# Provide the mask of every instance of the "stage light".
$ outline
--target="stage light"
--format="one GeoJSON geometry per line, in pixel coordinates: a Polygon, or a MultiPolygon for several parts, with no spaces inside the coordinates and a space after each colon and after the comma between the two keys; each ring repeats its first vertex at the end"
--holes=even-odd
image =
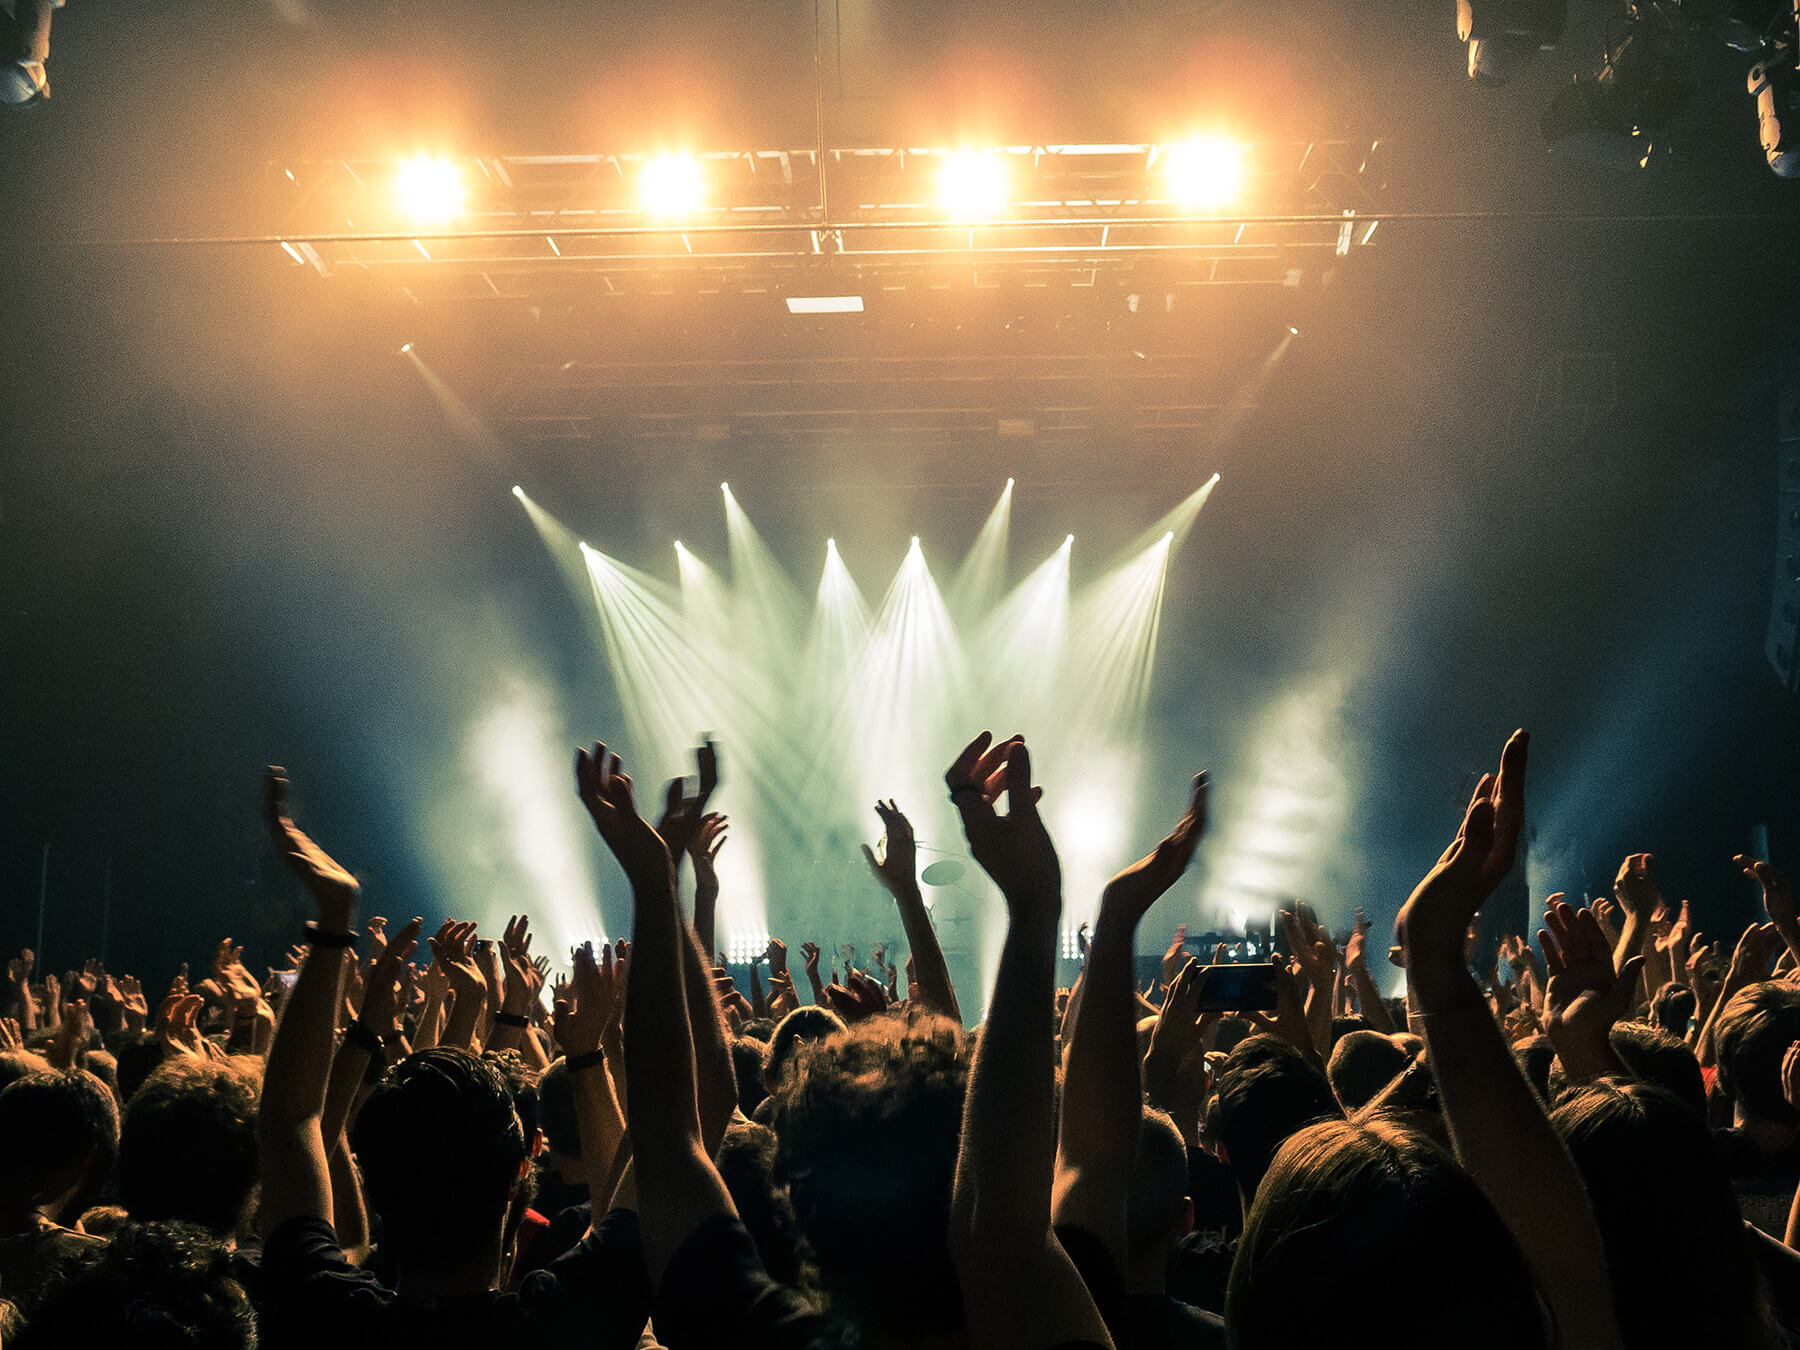
{"type": "Polygon", "coordinates": [[[1170,196],[1181,205],[1209,209],[1220,207],[1238,198],[1242,192],[1247,177],[1246,146],[1218,136],[1206,136],[1165,146],[1162,158],[1163,177],[1170,196]]]}
{"type": "Polygon", "coordinates": [[[1548,149],[1555,153],[1616,167],[1645,167],[1654,151],[1655,141],[1687,104],[1693,88],[1690,57],[1681,33],[1660,15],[1631,18],[1593,76],[1577,78],[1559,91],[1539,122],[1548,149]]]}
{"type": "Polygon", "coordinates": [[[1788,179],[1800,177],[1800,72],[1790,48],[1785,54],[1777,52],[1752,66],[1748,79],[1748,90],[1757,102],[1761,146],[1771,169],[1780,177],[1788,179]]]}
{"type": "Polygon", "coordinates": [[[1014,487],[1015,481],[1013,477],[1008,477],[1005,483],[1005,487],[1010,490],[1014,487]]]}
{"type": "Polygon", "coordinates": [[[413,345],[410,341],[403,344],[399,350],[399,354],[410,354],[413,349],[413,345]]]}
{"type": "Polygon", "coordinates": [[[786,304],[789,313],[796,314],[864,313],[864,303],[861,296],[821,296],[817,297],[787,297],[786,304]]]}
{"type": "Polygon", "coordinates": [[[1072,533],[1066,536],[1062,546],[1066,548],[1072,547],[1074,537],[1072,533]]]}
{"type": "Polygon", "coordinates": [[[730,488],[728,482],[722,481],[720,485],[722,492],[730,496],[730,488]]]}
{"type": "Polygon", "coordinates": [[[1554,49],[1562,34],[1567,18],[1566,0],[1457,0],[1457,31],[1459,40],[1468,43],[1468,71],[1470,78],[1480,83],[1497,86],[1506,83],[1536,51],[1554,49]]]}
{"type": "Polygon", "coordinates": [[[693,214],[704,205],[706,188],[704,171],[700,161],[690,154],[664,154],[653,157],[646,163],[639,180],[639,197],[643,209],[654,216],[679,217],[693,214]]]}
{"type": "Polygon", "coordinates": [[[826,542],[828,554],[837,554],[837,547],[834,538],[828,538],[826,542]]]}
{"type": "Polygon", "coordinates": [[[525,493],[520,485],[514,484],[511,489],[511,493],[517,498],[523,500],[525,493]]]}
{"type": "Polygon", "coordinates": [[[402,211],[414,220],[423,223],[445,223],[462,213],[466,196],[460,168],[451,161],[428,156],[416,156],[401,162],[396,176],[395,190],[402,211]]]}
{"type": "Polygon", "coordinates": [[[1287,331],[1290,336],[1297,337],[1300,335],[1300,330],[1297,326],[1289,325],[1287,331]]]}
{"type": "Polygon", "coordinates": [[[947,155],[939,166],[936,183],[938,206],[955,220],[969,221],[991,219],[1001,214],[1008,203],[1008,177],[1005,158],[996,151],[961,150],[947,155]]]}

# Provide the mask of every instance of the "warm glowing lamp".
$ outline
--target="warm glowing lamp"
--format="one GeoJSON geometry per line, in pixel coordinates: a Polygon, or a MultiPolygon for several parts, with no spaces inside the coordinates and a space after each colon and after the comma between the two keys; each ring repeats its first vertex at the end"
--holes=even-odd
{"type": "Polygon", "coordinates": [[[423,223],[445,223],[462,213],[466,197],[461,171],[455,163],[445,159],[428,156],[416,156],[402,161],[396,177],[395,190],[401,209],[415,221],[423,223]]]}
{"type": "Polygon", "coordinates": [[[1004,157],[996,151],[960,150],[947,155],[939,166],[937,177],[937,203],[945,213],[958,220],[980,220],[993,218],[1003,213],[1008,201],[1007,169],[1004,157]]]}
{"type": "Polygon", "coordinates": [[[706,184],[702,163],[690,154],[662,154],[647,160],[639,181],[640,203],[645,211],[654,216],[676,218],[691,215],[704,205],[706,184]]]}
{"type": "Polygon", "coordinates": [[[1165,146],[1162,167],[1166,187],[1172,199],[1183,206],[1213,209],[1229,204],[1241,195],[1247,178],[1246,147],[1240,143],[1216,136],[1205,136],[1165,146]]]}

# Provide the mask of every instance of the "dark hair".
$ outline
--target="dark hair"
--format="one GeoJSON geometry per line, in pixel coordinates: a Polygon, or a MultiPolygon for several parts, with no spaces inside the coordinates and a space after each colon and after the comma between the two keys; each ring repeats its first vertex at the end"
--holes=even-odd
{"type": "Polygon", "coordinates": [[[1342,1113],[1325,1076],[1283,1039],[1269,1034],[1256,1034],[1240,1042],[1227,1057],[1217,1077],[1216,1128],[1248,1206],[1273,1156],[1287,1137],[1315,1120],[1341,1118],[1342,1113]]]}
{"type": "Polygon", "coordinates": [[[192,1225],[161,1223],[125,1226],[105,1244],[97,1244],[39,1306],[16,1341],[8,1337],[7,1350],[65,1350],[78,1346],[128,1346],[133,1350],[253,1350],[256,1344],[255,1316],[244,1290],[232,1276],[231,1253],[212,1234],[192,1225]]]}
{"type": "Polygon", "coordinates": [[[1214,1031],[1213,1046],[1215,1050],[1227,1054],[1245,1039],[1254,1033],[1254,1025],[1247,1019],[1237,1014],[1225,1014],[1219,1021],[1214,1031]]]}
{"type": "Polygon", "coordinates": [[[1605,1244],[1615,1307],[1625,1344],[1636,1350],[1664,1347],[1682,1350],[1701,1345],[1729,1350],[1770,1349],[1784,1343],[1771,1324],[1767,1296],[1728,1180],[1712,1147],[1702,1114],[1660,1085],[1609,1077],[1572,1088],[1551,1113],[1551,1121],[1566,1142],[1585,1183],[1605,1244]]]}
{"type": "Polygon", "coordinates": [[[399,1258],[453,1259],[470,1251],[505,1215],[527,1153],[527,1141],[507,1083],[495,1066],[461,1048],[435,1047],[401,1059],[372,1091],[356,1119],[352,1140],[373,1208],[382,1220],[384,1237],[399,1258]]]}
{"type": "Polygon", "coordinates": [[[769,1051],[764,1042],[748,1036],[740,1035],[731,1040],[730,1049],[739,1109],[748,1117],[769,1094],[762,1081],[769,1051]]]}
{"type": "Polygon", "coordinates": [[[1295,1346],[1348,1342],[1406,1350],[1456,1345],[1461,1350],[1517,1350],[1549,1346],[1549,1331],[1523,1255],[1483,1194],[1447,1153],[1417,1131],[1380,1119],[1358,1124],[1333,1119],[1308,1125],[1287,1139],[1274,1156],[1256,1193],[1231,1270],[1223,1315],[1232,1350],[1288,1350],[1295,1346]],[[1396,1297],[1370,1300],[1373,1289],[1393,1289],[1396,1297]],[[1363,1320],[1346,1328],[1346,1309],[1363,1320]]]}
{"type": "Polygon", "coordinates": [[[1698,1115],[1704,1116],[1706,1109],[1706,1093],[1703,1076],[1694,1050],[1682,1040],[1646,1022],[1625,1021],[1615,1024],[1610,1033],[1610,1044],[1633,1077],[1666,1089],[1698,1115]]]}
{"type": "Polygon", "coordinates": [[[1552,1073],[1556,1065],[1555,1049],[1547,1037],[1540,1033],[1515,1042],[1512,1047],[1513,1056],[1526,1080],[1531,1086],[1541,1102],[1547,1106],[1554,1098],[1551,1082],[1552,1073]]]}
{"type": "Polygon", "coordinates": [[[52,1072],[52,1067],[47,1059],[33,1052],[22,1050],[0,1052],[0,1090],[23,1078],[35,1073],[52,1072]]]}
{"type": "Polygon", "coordinates": [[[1776,981],[1760,981],[1740,991],[1719,1011],[1713,1036],[1721,1081],[1750,1117],[1773,1123],[1800,1124],[1800,1115],[1786,1102],[1781,1085],[1781,1063],[1787,1048],[1800,1038],[1800,990],[1776,981]]]}
{"type": "Polygon", "coordinates": [[[1333,1093],[1346,1113],[1356,1111],[1378,1096],[1413,1058],[1388,1036],[1371,1030],[1353,1030],[1335,1043],[1327,1068],[1327,1078],[1333,1093]]]}
{"type": "Polygon", "coordinates": [[[90,1182],[105,1177],[116,1157],[119,1139],[119,1119],[116,1103],[106,1086],[85,1071],[53,1071],[28,1074],[0,1091],[0,1191],[13,1201],[29,1203],[41,1196],[42,1188],[75,1165],[87,1162],[90,1182]]]}
{"type": "Polygon", "coordinates": [[[764,1072],[766,1085],[772,1092],[779,1087],[782,1075],[798,1050],[804,1045],[846,1030],[846,1023],[834,1012],[818,1005],[807,1005],[788,1013],[776,1026],[769,1040],[764,1072]]]}
{"type": "Polygon", "coordinates": [[[1134,1265],[1168,1251],[1181,1235],[1178,1221],[1188,1199],[1189,1184],[1187,1148],[1170,1115],[1146,1105],[1141,1111],[1136,1160],[1127,1197],[1127,1257],[1134,1265]]]}
{"type": "Polygon", "coordinates": [[[119,1198],[135,1221],[180,1220],[197,1224],[223,1236],[237,1230],[259,1180],[256,1114],[260,1090],[260,1062],[236,1058],[221,1061],[202,1061],[183,1057],[168,1062],[149,1078],[132,1098],[124,1114],[118,1164],[119,1198]]]}
{"type": "Polygon", "coordinates": [[[951,1331],[961,1326],[961,1296],[948,1251],[950,1203],[969,1062],[960,1028],[950,1020],[914,1009],[904,1014],[871,1017],[840,1033],[805,1045],[775,1092],[776,1176],[785,1184],[823,1285],[839,1311],[858,1322],[882,1324],[899,1332],[951,1331]]]}
{"type": "Polygon", "coordinates": [[[550,1148],[564,1157],[578,1160],[581,1156],[581,1141],[573,1087],[573,1077],[564,1058],[558,1058],[544,1071],[537,1084],[539,1125],[550,1148]]]}
{"type": "Polygon", "coordinates": [[[766,1269],[774,1279],[789,1285],[800,1283],[800,1263],[797,1250],[798,1234],[786,1193],[773,1180],[777,1143],[775,1134],[767,1126],[734,1120],[728,1127],[715,1162],[745,1229],[750,1233],[766,1269]]]}
{"type": "Polygon", "coordinates": [[[1670,983],[1662,986],[1651,1000],[1649,1011],[1649,1021],[1658,1028],[1677,1038],[1685,1038],[1698,1006],[1693,990],[1684,984],[1670,983]]]}
{"type": "Polygon", "coordinates": [[[108,1040],[115,1058],[117,1086],[120,1101],[127,1102],[163,1061],[166,1052],[162,1043],[149,1032],[120,1031],[108,1040]]]}

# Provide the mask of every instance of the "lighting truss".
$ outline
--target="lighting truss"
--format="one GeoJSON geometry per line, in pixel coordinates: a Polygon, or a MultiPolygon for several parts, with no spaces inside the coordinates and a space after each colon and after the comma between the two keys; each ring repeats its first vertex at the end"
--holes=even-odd
{"type": "Polygon", "coordinates": [[[703,202],[679,222],[648,217],[638,187],[650,155],[552,154],[473,157],[457,161],[468,197],[462,217],[447,227],[423,232],[399,212],[393,188],[399,161],[336,160],[270,165],[270,237],[294,263],[330,276],[391,281],[419,300],[533,300],[580,291],[604,293],[844,294],[852,287],[894,289],[945,284],[945,274],[979,285],[1095,285],[1100,277],[1152,264],[1168,285],[1297,285],[1304,269],[1371,244],[1384,180],[1384,142],[1368,139],[1245,142],[1243,190],[1237,200],[1206,212],[1182,205],[1158,163],[1170,147],[1148,144],[1002,146],[1009,198],[996,220],[953,221],[938,200],[937,172],[952,151],[938,148],[752,149],[696,155],[707,186],[703,202]]]}

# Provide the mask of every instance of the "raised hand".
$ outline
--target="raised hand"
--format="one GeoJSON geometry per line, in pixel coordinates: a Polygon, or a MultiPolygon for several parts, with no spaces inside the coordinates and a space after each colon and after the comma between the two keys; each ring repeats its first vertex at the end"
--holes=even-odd
{"type": "Polygon", "coordinates": [[[1359,905],[1355,912],[1355,925],[1344,949],[1344,962],[1346,969],[1353,973],[1359,971],[1366,972],[1367,934],[1370,927],[1364,915],[1363,909],[1359,905]]]}
{"type": "Polygon", "coordinates": [[[1306,907],[1296,902],[1293,906],[1281,908],[1278,912],[1294,958],[1301,971],[1314,986],[1329,987],[1333,979],[1338,959],[1338,952],[1328,933],[1318,924],[1306,907]]]}
{"type": "Polygon", "coordinates": [[[24,1041],[19,1020],[10,1016],[0,1018],[0,1052],[10,1053],[24,1050],[24,1041]]]}
{"type": "Polygon", "coordinates": [[[631,779],[624,773],[620,759],[603,744],[595,743],[592,751],[577,749],[575,766],[578,794],[601,836],[634,884],[641,880],[672,884],[673,871],[670,852],[662,837],[641,818],[633,801],[631,779]]]}
{"type": "Polygon", "coordinates": [[[619,984],[611,947],[603,945],[600,958],[596,959],[593,944],[588,941],[575,949],[573,975],[567,986],[555,1020],[555,1038],[559,1049],[567,1058],[578,1058],[599,1048],[612,1023],[617,1020],[621,1003],[619,984]]]}
{"type": "Polygon", "coordinates": [[[321,927],[330,932],[349,933],[354,920],[360,889],[354,877],[313,842],[291,819],[288,802],[288,781],[282,768],[270,765],[266,779],[268,824],[278,853],[309,893],[317,906],[321,927]]]}
{"type": "Polygon", "coordinates": [[[819,973],[821,954],[820,949],[816,943],[806,941],[801,944],[804,969],[816,979],[819,973]]]}
{"type": "Polygon", "coordinates": [[[1762,888],[1763,904],[1771,922],[1784,936],[1797,925],[1796,908],[1791,880],[1785,872],[1769,863],[1746,855],[1736,855],[1733,860],[1745,876],[1757,881],[1762,888]]]}
{"type": "Polygon", "coordinates": [[[787,974],[788,970],[786,945],[777,939],[771,938],[764,954],[769,965],[771,980],[787,974]]]}
{"type": "Polygon", "coordinates": [[[1643,922],[1647,922],[1667,907],[1657,883],[1653,856],[1647,853],[1638,853],[1627,856],[1621,865],[1614,884],[1614,894],[1629,916],[1636,916],[1643,922]]]}
{"type": "Polygon", "coordinates": [[[863,855],[875,879],[894,897],[903,898],[917,891],[918,885],[916,870],[916,842],[912,824],[893,800],[876,801],[874,808],[884,827],[884,838],[876,848],[866,844],[861,846],[863,855]]]}
{"type": "Polygon", "coordinates": [[[1768,977],[1770,961],[1783,945],[1781,936],[1773,924],[1753,924],[1746,928],[1741,936],[1732,956],[1726,982],[1729,988],[1738,989],[1768,977]]]}
{"type": "Polygon", "coordinates": [[[459,1000],[466,995],[484,998],[487,992],[487,980],[475,957],[476,923],[447,920],[427,942],[436,964],[443,972],[459,1000]]]}
{"type": "MultiPolygon", "coordinates": [[[[1103,893],[1102,905],[1121,907],[1126,917],[1135,923],[1184,873],[1205,830],[1209,777],[1203,772],[1193,777],[1186,809],[1174,826],[1149,854],[1122,870],[1109,881],[1103,893]]],[[[1182,942],[1186,940],[1186,925],[1181,925],[1179,931],[1182,942]]],[[[1171,973],[1165,971],[1165,984],[1171,973]]]]}
{"type": "Polygon", "coordinates": [[[168,1054],[187,1058],[210,1059],[222,1057],[216,1046],[201,1034],[195,1022],[204,1005],[202,997],[183,992],[178,995],[173,993],[165,1001],[166,1016],[160,1019],[156,1034],[168,1054]]]}
{"type": "Polygon", "coordinates": [[[1544,1004],[1544,1029],[1570,1074],[1583,1081],[1618,1069],[1618,1062],[1609,1045],[1610,1028],[1626,1014],[1644,963],[1642,955],[1629,958],[1622,969],[1614,970],[1612,952],[1591,910],[1577,911],[1564,902],[1548,908],[1545,929],[1538,934],[1548,974],[1544,1004]]]}
{"type": "Polygon", "coordinates": [[[1523,819],[1527,734],[1518,730],[1503,749],[1499,775],[1484,775],[1474,792],[1457,835],[1399,912],[1396,925],[1412,988],[1423,997],[1427,1011],[1436,997],[1457,995],[1469,982],[1463,956],[1467,929],[1481,906],[1510,869],[1523,819]]]}
{"type": "Polygon", "coordinates": [[[709,813],[700,818],[698,829],[687,847],[687,852],[693,863],[697,885],[709,884],[716,889],[718,883],[717,858],[727,840],[729,823],[727,815],[719,813],[709,813]]]}
{"type": "Polygon", "coordinates": [[[1189,959],[1185,946],[1188,939],[1188,925],[1184,922],[1177,925],[1168,947],[1163,954],[1160,961],[1161,977],[1165,986],[1172,987],[1174,981],[1189,959]]]}
{"type": "Polygon", "coordinates": [[[530,954],[531,935],[528,915],[514,915],[508,923],[497,948],[504,967],[504,1011],[516,1015],[524,1015],[537,1003],[548,963],[541,970],[530,954]]]}
{"type": "Polygon", "coordinates": [[[212,970],[225,1001],[234,1006],[254,1006],[262,997],[262,988],[242,963],[243,947],[234,945],[230,937],[226,937],[217,945],[212,958],[212,970]]]}
{"type": "Polygon", "coordinates": [[[407,982],[403,976],[406,961],[415,948],[423,920],[415,916],[388,942],[366,976],[358,1019],[372,1032],[384,1041],[400,1034],[407,982]]]}
{"type": "Polygon", "coordinates": [[[1037,809],[1042,790],[1032,785],[1030,755],[1022,737],[1015,736],[996,744],[985,730],[965,747],[944,775],[951,798],[959,811],[972,854],[1002,892],[1011,913],[1061,910],[1061,872],[1055,849],[1037,809]],[[1008,813],[1002,817],[994,807],[1003,791],[1008,797],[1008,813]]]}

